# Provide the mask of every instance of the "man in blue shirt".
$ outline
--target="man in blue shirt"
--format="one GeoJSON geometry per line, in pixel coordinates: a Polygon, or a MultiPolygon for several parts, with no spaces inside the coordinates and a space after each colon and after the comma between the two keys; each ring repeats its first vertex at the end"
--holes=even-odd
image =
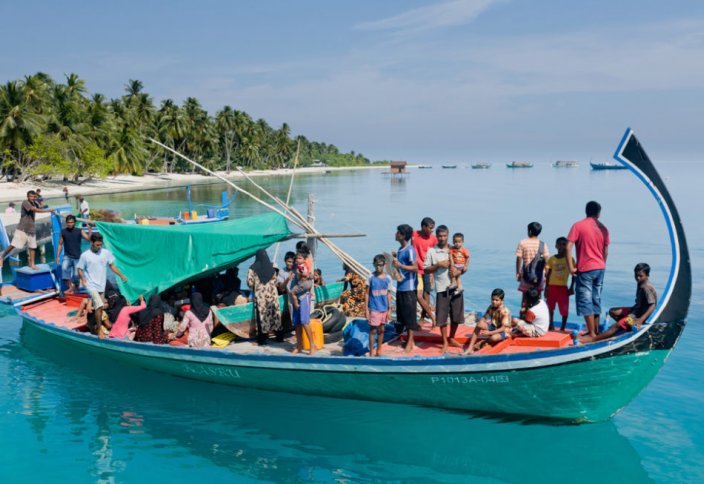
{"type": "Polygon", "coordinates": [[[109,268],[126,283],[127,279],[114,264],[115,259],[111,252],[102,248],[103,244],[103,237],[99,234],[92,234],[90,238],[92,247],[81,255],[77,265],[77,270],[82,286],[86,288],[90,295],[95,317],[95,324],[94,333],[103,339],[102,324],[102,316],[104,303],[103,296],[105,289],[107,278],[107,268],[109,268]]]}
{"type": "Polygon", "coordinates": [[[393,264],[403,278],[397,285],[396,302],[396,312],[398,324],[407,329],[408,336],[405,349],[409,354],[414,348],[414,332],[419,329],[416,312],[417,302],[416,292],[417,288],[417,274],[418,268],[415,251],[410,243],[413,233],[412,226],[405,224],[397,226],[395,238],[400,245],[398,252],[393,254],[394,258],[393,264]]]}

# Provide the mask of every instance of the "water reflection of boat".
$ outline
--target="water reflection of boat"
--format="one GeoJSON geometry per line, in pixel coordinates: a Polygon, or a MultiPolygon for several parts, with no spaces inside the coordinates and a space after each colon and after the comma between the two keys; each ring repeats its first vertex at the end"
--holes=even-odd
{"type": "Polygon", "coordinates": [[[507,168],[532,168],[533,164],[529,162],[526,162],[514,161],[506,164],[507,168]]]}
{"type": "Polygon", "coordinates": [[[477,164],[472,164],[471,167],[473,169],[488,169],[491,167],[491,163],[475,163],[477,164]]]}
{"type": "Polygon", "coordinates": [[[554,162],[552,165],[555,168],[574,168],[579,166],[579,163],[576,161],[565,161],[559,160],[554,162]]]}
{"type": "MultiPolygon", "coordinates": [[[[91,335],[70,330],[64,322],[71,307],[56,299],[22,309],[20,313],[26,325],[39,331],[57,344],[64,344],[80,351],[103,354],[123,363],[194,379],[253,388],[325,396],[409,403],[474,411],[540,416],[572,420],[605,420],[629,403],[653,378],[680,337],[688,311],[691,292],[691,277],[687,245],[677,211],[664,184],[633,133],[628,130],[614,157],[639,175],[661,206],[670,235],[672,262],[668,283],[655,311],[642,328],[601,342],[575,346],[561,334],[550,335],[552,339],[508,339],[485,352],[471,356],[390,356],[379,358],[360,358],[327,354],[309,357],[270,352],[244,353],[234,344],[229,350],[178,348],[116,340],[101,340],[91,335]]],[[[268,246],[290,235],[283,218],[275,213],[212,225],[206,230],[198,226],[160,232],[157,243],[139,239],[134,227],[112,224],[106,234],[106,240],[131,282],[126,294],[132,299],[141,292],[147,295],[155,270],[152,264],[163,264],[163,247],[168,246],[176,253],[187,242],[189,248],[216,239],[198,253],[191,248],[191,261],[181,263],[182,273],[171,271],[169,280],[158,281],[160,291],[196,276],[195,270],[207,261],[207,273],[214,273],[249,257],[259,248],[268,246]],[[144,257],[139,260],[126,261],[125,256],[132,253],[137,246],[144,257]],[[211,257],[208,250],[217,251],[217,257],[211,257]]]]}
{"type": "Polygon", "coordinates": [[[624,170],[628,168],[620,163],[606,162],[598,163],[590,162],[591,170],[624,170]]]}
{"type": "MultiPolygon", "coordinates": [[[[301,474],[314,469],[317,481],[345,480],[366,481],[388,480],[391,474],[398,480],[413,481],[418,475],[433,476],[433,482],[450,482],[479,479],[506,482],[546,482],[546,468],[552,476],[566,476],[575,473],[575,458],[560,455],[555,443],[579,458],[579,479],[589,481],[602,479],[604,471],[603,463],[608,461],[610,474],[628,477],[632,483],[649,480],[636,450],[611,422],[580,426],[556,425],[541,420],[506,420],[498,417],[470,418],[463,413],[396,404],[330,399],[289,394],[282,398],[280,394],[194,382],[124,366],[110,378],[105,377],[106,368],[114,368],[111,359],[96,354],[90,365],[85,364],[86,355],[53,344],[29,326],[21,334],[22,345],[12,345],[11,351],[19,366],[14,373],[23,375],[24,385],[35,388],[30,398],[10,395],[29,419],[36,419],[52,407],[52,424],[68,426],[62,435],[71,440],[73,452],[85,452],[85,448],[72,442],[85,442],[102,479],[120,481],[146,474],[139,456],[127,451],[137,437],[145,448],[152,443],[169,443],[168,451],[174,462],[193,457],[213,463],[208,475],[218,476],[217,468],[248,478],[276,482],[306,478],[301,474]],[[483,452],[480,459],[466,444],[468,434],[481,439],[483,448],[503,448],[508,441],[515,449],[543,449],[531,455],[530,466],[520,461],[511,464],[502,452],[483,452]],[[311,418],[295,418],[286,408],[312,408],[311,418]],[[439,436],[430,447],[422,445],[431,436],[439,436]],[[401,414],[406,425],[394,422],[401,414]]],[[[159,469],[165,479],[177,472],[186,479],[203,468],[174,466],[170,469],[159,469]]],[[[45,439],[46,423],[31,427],[41,442],[45,439]]],[[[54,435],[48,458],[63,443],[54,435]]],[[[76,458],[67,448],[61,452],[64,459],[76,458]]],[[[56,471],[41,465],[38,473],[56,471]]]]}

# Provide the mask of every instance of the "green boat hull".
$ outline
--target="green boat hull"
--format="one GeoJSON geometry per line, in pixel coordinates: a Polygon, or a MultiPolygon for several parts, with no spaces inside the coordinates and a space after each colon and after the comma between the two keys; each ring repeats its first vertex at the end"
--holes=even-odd
{"type": "MultiPolygon", "coordinates": [[[[188,349],[166,348],[154,345],[101,341],[84,334],[74,333],[24,317],[26,331],[57,344],[108,358],[118,364],[127,364],[145,369],[201,381],[274,391],[333,397],[403,403],[485,413],[506,414],[578,421],[599,421],[608,419],[626,405],[652,380],[669,354],[669,350],[658,349],[542,367],[508,371],[449,371],[430,365],[416,372],[375,371],[374,367],[366,366],[366,358],[342,358],[347,364],[337,372],[329,365],[322,371],[315,364],[316,358],[303,357],[287,358],[296,362],[267,367],[250,356],[240,358],[227,351],[208,350],[212,357],[188,349]],[[350,361],[357,362],[356,371],[348,366],[350,361]]],[[[441,366],[443,358],[432,361],[441,366]]]]}

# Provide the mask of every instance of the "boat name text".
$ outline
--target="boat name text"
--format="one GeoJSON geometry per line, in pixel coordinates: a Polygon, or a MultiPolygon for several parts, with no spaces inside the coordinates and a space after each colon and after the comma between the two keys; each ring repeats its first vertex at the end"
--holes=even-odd
{"type": "Polygon", "coordinates": [[[505,375],[491,376],[435,376],[431,377],[431,383],[434,384],[491,384],[489,383],[502,384],[509,383],[509,376],[505,375]]]}

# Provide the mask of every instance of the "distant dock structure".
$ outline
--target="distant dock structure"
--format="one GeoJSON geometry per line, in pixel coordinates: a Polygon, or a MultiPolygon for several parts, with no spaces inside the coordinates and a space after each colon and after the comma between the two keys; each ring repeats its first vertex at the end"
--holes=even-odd
{"type": "Polygon", "coordinates": [[[407,161],[390,161],[390,175],[408,175],[407,168],[407,161]]]}

